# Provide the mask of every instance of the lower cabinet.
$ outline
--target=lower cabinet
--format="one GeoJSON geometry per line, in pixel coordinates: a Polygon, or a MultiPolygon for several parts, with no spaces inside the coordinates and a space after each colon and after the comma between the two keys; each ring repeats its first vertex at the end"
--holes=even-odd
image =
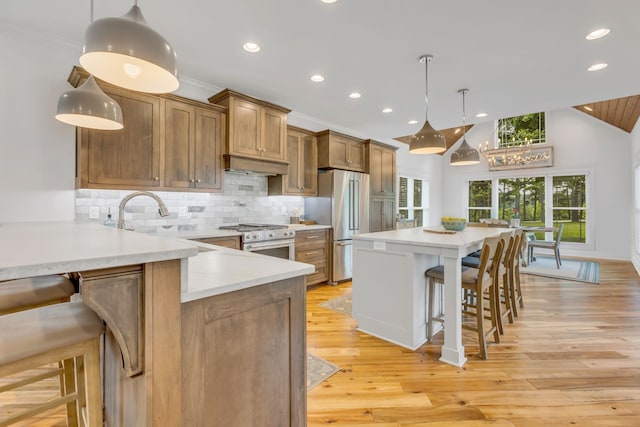
{"type": "Polygon", "coordinates": [[[374,232],[392,230],[395,228],[395,198],[384,198],[372,197],[370,201],[370,232],[374,232]]]}
{"type": "Polygon", "coordinates": [[[306,280],[307,286],[310,286],[328,281],[329,261],[329,235],[330,229],[318,229],[314,230],[302,231],[296,230],[295,245],[295,257],[296,261],[302,262],[315,265],[315,272],[306,276],[306,280]]]}
{"type": "Polygon", "coordinates": [[[303,277],[297,277],[182,304],[182,425],[192,427],[225,426],[266,426],[281,427],[306,425],[306,296],[303,277]]]}
{"type": "Polygon", "coordinates": [[[195,239],[194,240],[204,243],[209,244],[226,247],[233,249],[241,249],[240,236],[230,236],[226,237],[214,237],[195,239]]]}

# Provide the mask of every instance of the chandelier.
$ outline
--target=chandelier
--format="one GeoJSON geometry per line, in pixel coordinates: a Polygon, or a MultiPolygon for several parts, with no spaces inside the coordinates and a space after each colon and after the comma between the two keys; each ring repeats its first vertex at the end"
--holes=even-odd
{"type": "Polygon", "coordinates": [[[490,167],[494,167],[498,166],[505,167],[513,166],[514,167],[526,165],[530,163],[542,160],[537,158],[538,154],[530,155],[532,147],[532,139],[527,139],[520,141],[515,141],[515,125],[510,121],[505,119],[497,122],[492,139],[497,142],[497,147],[490,148],[488,140],[484,144],[480,144],[479,149],[480,153],[487,159],[490,167]],[[500,138],[495,138],[497,134],[503,137],[504,141],[500,138]]]}

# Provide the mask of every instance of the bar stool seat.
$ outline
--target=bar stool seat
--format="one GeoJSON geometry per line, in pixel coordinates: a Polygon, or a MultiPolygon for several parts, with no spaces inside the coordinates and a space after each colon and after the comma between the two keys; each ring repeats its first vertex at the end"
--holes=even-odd
{"type": "MultiPolygon", "coordinates": [[[[4,377],[52,363],[64,361],[65,389],[62,396],[19,413],[13,414],[8,418],[0,421],[0,425],[8,425],[59,405],[66,404],[69,425],[80,425],[77,420],[86,405],[86,426],[102,426],[103,422],[100,380],[99,340],[104,330],[103,322],[95,313],[81,302],[67,302],[0,316],[0,377],[4,377]],[[84,362],[84,369],[80,369],[81,363],[76,363],[81,357],[84,362]]],[[[25,384],[19,381],[15,384],[8,384],[0,387],[0,393],[25,384]]]]}
{"type": "Polygon", "coordinates": [[[68,278],[58,275],[41,276],[0,282],[0,315],[7,314],[35,307],[69,301],[70,297],[76,292],[73,284],[68,278]]]}

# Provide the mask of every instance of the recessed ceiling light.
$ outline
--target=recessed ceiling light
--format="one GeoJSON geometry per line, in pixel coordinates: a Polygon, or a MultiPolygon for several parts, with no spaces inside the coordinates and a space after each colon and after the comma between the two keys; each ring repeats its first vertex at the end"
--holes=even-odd
{"type": "Polygon", "coordinates": [[[349,97],[353,99],[356,99],[361,98],[361,94],[357,92],[352,92],[354,93],[349,94],[349,97]]]}
{"type": "Polygon", "coordinates": [[[320,0],[324,3],[330,4],[333,3],[334,3],[338,0],[320,0]]]}
{"type": "Polygon", "coordinates": [[[244,50],[251,53],[255,53],[260,51],[260,46],[257,44],[253,42],[248,42],[243,45],[244,50]]]}
{"type": "Polygon", "coordinates": [[[461,129],[462,128],[456,128],[456,131],[455,129],[454,134],[456,134],[460,133],[461,129]]]}
{"type": "Polygon", "coordinates": [[[486,113],[482,112],[477,114],[476,115],[477,118],[487,117],[489,115],[486,113]]]}
{"type": "Polygon", "coordinates": [[[416,124],[419,122],[416,120],[411,120],[407,123],[410,124],[416,124]]]}
{"type": "Polygon", "coordinates": [[[591,107],[587,106],[583,106],[584,109],[590,112],[594,111],[593,110],[591,107]]]}
{"type": "Polygon", "coordinates": [[[324,81],[324,77],[322,75],[316,74],[317,75],[313,75],[309,78],[314,82],[320,82],[324,81]]]}
{"type": "Polygon", "coordinates": [[[593,65],[588,68],[589,71],[598,71],[603,69],[607,67],[609,65],[606,63],[599,63],[593,65]]]}
{"type": "Polygon", "coordinates": [[[385,108],[381,111],[384,113],[389,113],[393,112],[393,109],[391,108],[385,108]]]}
{"type": "Polygon", "coordinates": [[[606,28],[601,28],[596,30],[595,30],[587,34],[585,38],[588,40],[595,40],[605,36],[609,34],[610,33],[610,29],[606,28]]]}

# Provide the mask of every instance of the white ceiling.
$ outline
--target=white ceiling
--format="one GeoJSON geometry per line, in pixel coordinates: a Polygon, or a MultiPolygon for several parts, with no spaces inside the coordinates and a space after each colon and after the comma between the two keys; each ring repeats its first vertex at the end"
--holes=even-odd
{"type": "MultiPolygon", "coordinates": [[[[426,53],[435,55],[429,66],[429,120],[437,130],[456,126],[462,123],[460,88],[467,88],[467,123],[475,123],[532,112],[550,110],[619,97],[640,94],[640,0],[482,0],[341,0],[329,5],[317,0],[210,0],[142,1],[138,2],[149,25],[162,34],[177,51],[181,75],[222,88],[227,87],[278,104],[328,124],[351,130],[354,134],[383,140],[416,132],[424,121],[424,67],[417,58],[426,53]],[[611,28],[610,36],[591,42],[584,40],[587,32],[602,26],[611,28]],[[242,50],[243,42],[256,41],[263,49],[255,55],[242,50]],[[587,67],[602,61],[610,66],[601,72],[587,72],[587,67]],[[310,74],[322,73],[326,80],[320,84],[309,81],[310,74]],[[352,100],[347,95],[354,90],[362,93],[362,99],[352,100]],[[488,118],[474,118],[477,112],[488,112],[488,118]],[[393,114],[382,114],[383,107],[393,108],[393,114]],[[418,120],[418,124],[408,125],[410,119],[418,120]]],[[[90,0],[27,1],[23,0],[3,0],[0,12],[0,22],[25,27],[81,46],[84,31],[90,20],[90,0]]],[[[94,18],[126,14],[134,0],[94,0],[94,18]]]]}

